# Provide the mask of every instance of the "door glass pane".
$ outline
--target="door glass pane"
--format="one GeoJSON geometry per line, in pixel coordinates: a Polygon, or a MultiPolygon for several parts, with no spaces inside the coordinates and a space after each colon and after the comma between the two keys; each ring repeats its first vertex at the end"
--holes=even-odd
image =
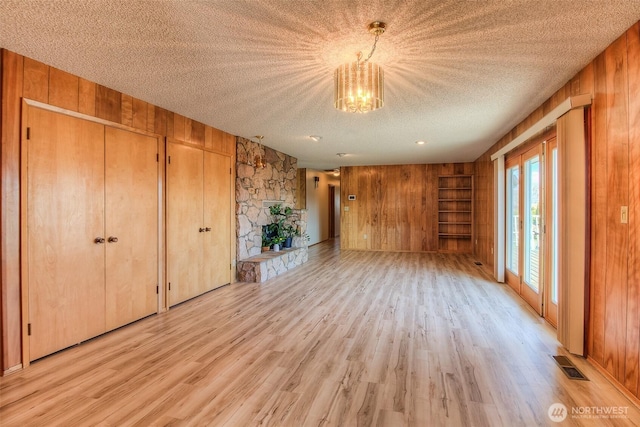
{"type": "Polygon", "coordinates": [[[524,280],[527,285],[531,287],[534,291],[538,292],[539,288],[540,223],[540,163],[539,156],[535,156],[524,162],[524,177],[525,181],[524,192],[524,234],[523,238],[524,252],[524,280]]]}
{"type": "Polygon", "coordinates": [[[519,275],[519,267],[518,263],[519,257],[519,235],[518,231],[519,221],[519,167],[515,166],[507,170],[506,183],[507,192],[506,197],[506,235],[506,267],[515,274],[519,275]]]}
{"type": "Polygon", "coordinates": [[[558,289],[557,285],[558,281],[558,270],[557,266],[558,254],[558,216],[557,212],[558,200],[557,158],[558,149],[554,148],[551,155],[552,167],[551,187],[552,193],[552,204],[553,208],[551,213],[552,231],[552,252],[549,256],[551,267],[551,299],[554,304],[558,304],[558,289]]]}

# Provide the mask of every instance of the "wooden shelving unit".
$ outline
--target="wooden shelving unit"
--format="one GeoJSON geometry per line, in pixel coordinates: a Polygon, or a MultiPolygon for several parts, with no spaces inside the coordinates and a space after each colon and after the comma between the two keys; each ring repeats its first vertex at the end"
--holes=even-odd
{"type": "Polygon", "coordinates": [[[471,253],[473,249],[473,175],[443,175],[438,177],[438,242],[439,251],[446,252],[471,253]]]}

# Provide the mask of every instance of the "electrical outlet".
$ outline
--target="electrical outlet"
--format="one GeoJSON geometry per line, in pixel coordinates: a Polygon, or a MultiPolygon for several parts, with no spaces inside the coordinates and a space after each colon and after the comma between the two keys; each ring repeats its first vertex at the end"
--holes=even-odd
{"type": "Polygon", "coordinates": [[[349,206],[345,206],[344,209],[345,212],[348,212],[349,210],[349,206]]]}
{"type": "Polygon", "coordinates": [[[367,238],[367,234],[363,234],[365,235],[363,237],[365,241],[367,238]]]}
{"type": "Polygon", "coordinates": [[[627,224],[628,222],[628,206],[622,206],[621,209],[621,223],[623,224],[627,224]]]}

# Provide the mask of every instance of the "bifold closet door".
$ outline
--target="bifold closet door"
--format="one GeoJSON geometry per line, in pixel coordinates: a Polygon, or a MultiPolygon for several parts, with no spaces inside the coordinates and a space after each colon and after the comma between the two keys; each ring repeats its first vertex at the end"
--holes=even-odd
{"type": "Polygon", "coordinates": [[[30,326],[29,359],[34,360],[102,333],[105,327],[105,244],[96,239],[104,238],[104,126],[99,124],[35,108],[30,106],[27,114],[28,140],[23,141],[23,166],[26,165],[26,194],[23,207],[26,213],[25,243],[27,256],[25,277],[28,282],[28,322],[30,326]]]}
{"type": "Polygon", "coordinates": [[[106,182],[105,189],[106,211],[105,225],[106,267],[106,326],[108,330],[113,329],[157,312],[158,305],[156,289],[158,282],[158,166],[157,158],[158,142],[156,138],[106,126],[105,135],[105,154],[106,182]]]}
{"type": "Polygon", "coordinates": [[[168,152],[167,171],[167,279],[169,283],[169,306],[175,305],[200,294],[207,290],[202,288],[202,247],[204,234],[203,213],[203,151],[195,148],[173,143],[169,143],[167,148],[168,152]]]}
{"type": "Polygon", "coordinates": [[[203,250],[204,266],[204,277],[206,289],[213,289],[229,283],[231,278],[230,252],[231,244],[230,230],[231,216],[231,166],[229,157],[209,152],[204,152],[204,224],[210,231],[205,233],[203,250]]]}

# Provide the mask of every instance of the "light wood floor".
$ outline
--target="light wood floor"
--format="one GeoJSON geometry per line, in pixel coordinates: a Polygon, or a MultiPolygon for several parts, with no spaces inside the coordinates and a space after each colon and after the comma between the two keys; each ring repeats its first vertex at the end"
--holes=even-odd
{"type": "Polygon", "coordinates": [[[569,381],[550,356],[562,353],[555,338],[555,331],[534,315],[508,287],[494,282],[469,256],[339,251],[334,241],[311,247],[309,263],[264,284],[236,284],[224,287],[170,310],[39,361],[22,372],[0,379],[0,423],[4,426],[148,425],[231,426],[271,425],[280,426],[482,426],[553,425],[546,412],[555,401],[571,407],[629,407],[626,419],[568,419],[561,425],[632,425],[640,419],[640,412],[584,360],[572,358],[591,381],[569,381]]]}

